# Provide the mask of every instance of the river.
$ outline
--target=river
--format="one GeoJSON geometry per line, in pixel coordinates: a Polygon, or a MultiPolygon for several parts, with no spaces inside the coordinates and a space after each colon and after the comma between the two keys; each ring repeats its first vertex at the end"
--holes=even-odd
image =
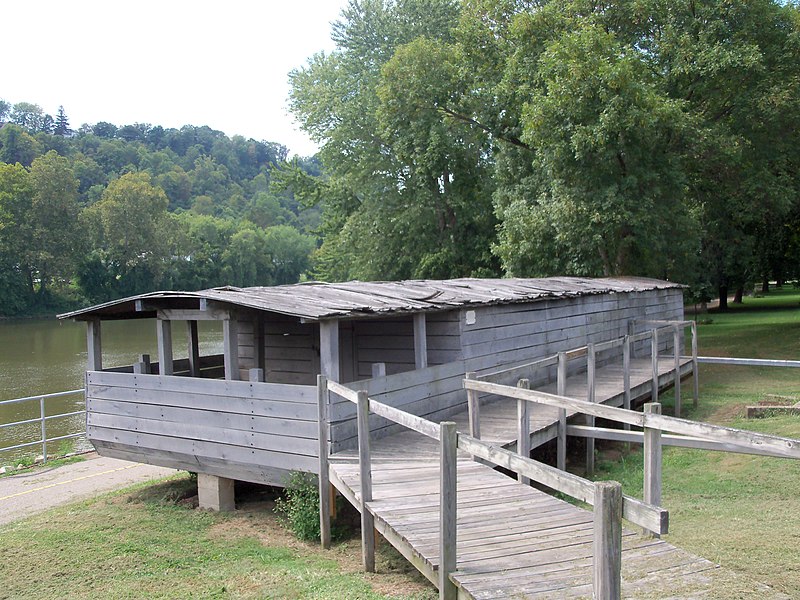
{"type": "MultiPolygon", "coordinates": [[[[82,388],[87,359],[85,323],[52,319],[0,320],[0,401],[8,399],[82,388]]],[[[139,354],[148,353],[157,361],[155,320],[107,321],[102,324],[103,367],[129,365],[135,362],[139,354]]],[[[222,332],[220,322],[202,321],[198,323],[201,355],[222,353],[222,332]]],[[[39,417],[39,402],[27,402],[18,404],[0,405],[0,424],[39,417]]],[[[0,448],[39,439],[39,423],[0,430],[0,448]]],[[[83,395],[74,395],[63,398],[47,399],[46,414],[51,415],[83,409],[83,395]]],[[[48,420],[48,437],[53,437],[74,431],[80,424],[82,417],[48,420]]],[[[185,327],[173,327],[173,346],[176,359],[188,356],[185,327]]],[[[0,466],[22,455],[23,450],[0,453],[0,466]]],[[[33,446],[27,453],[40,453],[40,448],[33,446]]],[[[67,448],[56,443],[54,450],[67,448]]]]}

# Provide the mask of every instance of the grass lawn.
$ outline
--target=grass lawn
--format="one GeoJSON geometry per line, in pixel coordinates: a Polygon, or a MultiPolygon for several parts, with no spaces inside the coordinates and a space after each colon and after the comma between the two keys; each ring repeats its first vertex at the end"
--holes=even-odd
{"type": "Polygon", "coordinates": [[[377,576],[361,573],[359,537],[335,543],[332,549],[324,552],[318,545],[298,542],[277,522],[271,497],[252,496],[234,515],[194,510],[185,497],[197,491],[186,473],[163,483],[151,484],[47,512],[16,524],[0,527],[0,598],[256,598],[377,600],[391,598],[398,600],[433,600],[436,590],[385,542],[378,550],[377,576]]]}
{"type": "MultiPolygon", "coordinates": [[[[763,583],[794,598],[800,597],[800,461],[673,448],[664,448],[662,505],[670,511],[670,534],[664,538],[679,546],[743,574],[747,579],[763,583]]],[[[744,419],[744,406],[760,402],[767,393],[800,398],[800,369],[700,365],[700,406],[691,411],[691,385],[683,385],[683,406],[688,408],[687,418],[800,439],[800,418],[787,416],[750,420],[744,419]]],[[[769,293],[767,298],[745,298],[745,305],[725,314],[713,313],[708,316],[712,323],[698,325],[700,355],[757,358],[800,359],[800,293],[796,289],[769,293]]],[[[603,462],[597,478],[621,480],[627,493],[642,497],[642,457],[639,449],[625,456],[622,462],[603,462]]],[[[730,592],[719,591],[718,598],[763,597],[763,593],[730,592]]],[[[672,393],[664,394],[664,413],[672,414],[672,393]]]]}

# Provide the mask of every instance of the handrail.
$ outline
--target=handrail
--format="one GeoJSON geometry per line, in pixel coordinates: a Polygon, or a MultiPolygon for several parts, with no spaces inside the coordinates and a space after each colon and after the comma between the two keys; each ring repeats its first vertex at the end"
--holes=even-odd
{"type": "Polygon", "coordinates": [[[739,366],[763,366],[786,367],[796,368],[800,367],[800,361],[796,360],[766,359],[737,358],[723,357],[717,357],[697,356],[698,362],[706,364],[736,365],[739,366]]]}
{"type": "Polygon", "coordinates": [[[556,354],[535,361],[504,369],[494,371],[478,376],[479,379],[484,380],[491,380],[499,377],[500,376],[507,376],[520,372],[524,373],[530,370],[556,365],[558,361],[558,355],[556,354]]]}
{"type": "Polygon", "coordinates": [[[788,458],[800,458],[800,440],[742,430],[656,414],[646,414],[631,410],[603,405],[534,390],[525,389],[475,380],[465,379],[464,384],[465,389],[504,396],[574,411],[601,418],[644,428],[653,429],[697,437],[705,440],[716,441],[739,446],[766,448],[780,456],[788,458]]]}
{"type": "Polygon", "coordinates": [[[26,442],[0,448],[0,452],[5,452],[40,445],[42,449],[42,462],[47,462],[48,455],[46,443],[84,436],[86,430],[51,438],[47,438],[47,421],[85,414],[86,409],[52,415],[45,415],[45,401],[50,398],[63,397],[83,393],[83,389],[64,391],[30,396],[0,401],[0,406],[26,402],[39,401],[40,414],[38,418],[29,419],[7,423],[0,424],[0,430],[39,422],[41,439],[30,442],[26,442]]]}

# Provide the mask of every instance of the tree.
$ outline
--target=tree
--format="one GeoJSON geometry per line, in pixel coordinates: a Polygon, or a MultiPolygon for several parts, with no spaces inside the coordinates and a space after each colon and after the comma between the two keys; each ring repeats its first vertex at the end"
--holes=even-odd
{"type": "Polygon", "coordinates": [[[73,272],[76,257],[82,247],[82,239],[78,226],[78,182],[74,176],[68,159],[52,151],[34,160],[30,169],[30,178],[33,195],[30,213],[31,232],[30,263],[39,280],[39,294],[42,299],[46,296],[49,285],[54,282],[67,282],[73,272]]]}
{"type": "Polygon", "coordinates": [[[15,124],[9,123],[3,126],[0,130],[0,162],[11,164],[19,163],[25,166],[30,166],[36,156],[40,154],[41,146],[38,141],[21,127],[15,124]]]}
{"type": "Polygon", "coordinates": [[[0,124],[4,123],[9,116],[11,111],[12,105],[8,102],[0,99],[0,124]]]}
{"type": "Polygon", "coordinates": [[[59,106],[53,130],[54,135],[65,137],[70,135],[73,133],[69,126],[69,122],[63,106],[59,106]]]}
{"type": "Polygon", "coordinates": [[[16,124],[32,133],[34,133],[47,130],[48,123],[52,123],[52,118],[45,114],[42,108],[38,105],[26,102],[21,102],[13,105],[11,113],[11,121],[16,124]],[[49,117],[49,122],[46,118],[49,117]]]}
{"type": "Polygon", "coordinates": [[[300,277],[310,267],[310,256],[316,246],[314,238],[302,234],[291,226],[283,225],[266,228],[265,235],[265,245],[267,253],[271,258],[273,270],[272,277],[275,285],[296,283],[300,277]]]}
{"type": "Polygon", "coordinates": [[[0,314],[7,316],[19,314],[29,308],[33,298],[33,279],[31,269],[28,263],[32,237],[30,218],[32,195],[29,173],[23,166],[0,163],[0,314]]]}

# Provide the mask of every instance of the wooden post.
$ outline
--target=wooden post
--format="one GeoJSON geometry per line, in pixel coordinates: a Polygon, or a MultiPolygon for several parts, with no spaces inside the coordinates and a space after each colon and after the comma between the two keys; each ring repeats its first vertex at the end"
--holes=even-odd
{"type": "Polygon", "coordinates": [[[698,350],[697,327],[696,321],[692,321],[691,327],[692,345],[692,358],[693,380],[693,407],[696,409],[698,405],[699,395],[698,359],[698,350]]]}
{"type": "Polygon", "coordinates": [[[172,341],[171,320],[157,319],[157,340],[159,360],[159,375],[166,376],[173,375],[173,350],[172,341]]]}
{"type": "Polygon", "coordinates": [[[674,353],[674,391],[675,395],[674,404],[674,416],[680,418],[681,414],[681,387],[680,364],[680,326],[676,324],[674,327],[673,335],[674,353]]]}
{"type": "Polygon", "coordinates": [[[374,518],[368,507],[368,503],[372,502],[372,491],[369,418],[369,401],[367,391],[358,391],[357,420],[361,498],[361,518],[362,560],[365,572],[375,572],[375,543],[374,518]]]}
{"type": "MultiPolygon", "coordinates": [[[[588,402],[595,403],[595,390],[596,360],[595,347],[592,342],[587,345],[587,398],[588,402]]],[[[590,478],[594,476],[595,456],[595,440],[592,436],[586,439],[586,477],[590,478]]],[[[595,417],[590,415],[585,415],[585,423],[590,427],[595,427],[595,417]]]]}
{"type": "Polygon", "coordinates": [[[594,527],[593,554],[593,598],[600,600],[619,600],[621,595],[622,533],[622,485],[617,482],[595,482],[593,519],[594,527]]]}
{"type": "Polygon", "coordinates": [[[341,378],[339,351],[339,322],[335,320],[333,321],[321,321],[319,325],[320,329],[320,355],[321,371],[330,381],[340,382],[341,378]]]}
{"type": "MultiPolygon", "coordinates": [[[[635,320],[628,320],[628,334],[629,338],[633,338],[635,334],[635,320]]],[[[631,357],[632,359],[636,357],[635,342],[631,348],[631,357]]]]}
{"type": "Polygon", "coordinates": [[[426,317],[425,313],[415,313],[413,317],[414,349],[415,359],[415,365],[416,369],[422,369],[428,366],[427,344],[426,323],[426,317]]]}
{"type": "Polygon", "coordinates": [[[264,370],[266,372],[265,349],[264,328],[264,318],[262,313],[259,313],[253,320],[252,326],[253,328],[253,351],[254,349],[253,361],[254,367],[264,370]]]}
{"type": "Polygon", "coordinates": [[[651,355],[652,379],[651,402],[658,402],[658,382],[659,378],[658,367],[658,331],[656,327],[651,330],[651,355]]]}
{"type": "Polygon", "coordinates": [[[386,363],[372,363],[371,368],[372,378],[385,377],[386,375],[386,363]]]}
{"type": "Polygon", "coordinates": [[[198,322],[195,320],[186,321],[187,327],[187,334],[188,354],[190,377],[200,377],[200,371],[199,339],[198,330],[198,322]]]}
{"type": "Polygon", "coordinates": [[[238,321],[235,315],[232,315],[223,321],[224,372],[226,380],[239,380],[238,346],[238,321]]]}
{"type": "Polygon", "coordinates": [[[328,458],[329,452],[329,425],[327,380],[324,375],[317,375],[318,412],[318,440],[319,470],[318,477],[320,504],[320,534],[322,547],[326,549],[330,547],[331,541],[331,502],[328,458]]]}
{"type": "Polygon", "coordinates": [[[101,322],[99,318],[87,319],[87,370],[92,371],[101,371],[102,367],[101,322]]]}
{"type": "MultiPolygon", "coordinates": [[[[645,503],[658,506],[661,502],[661,492],[662,450],[661,430],[645,427],[643,431],[644,461],[644,482],[643,499],[645,503]]],[[[661,414],[661,405],[657,403],[646,403],[643,408],[644,414],[661,414]]]]}
{"type": "Polygon", "coordinates": [[[458,589],[450,578],[450,574],[456,570],[457,560],[457,431],[455,422],[441,422],[440,427],[440,525],[439,550],[440,562],[438,574],[439,580],[439,600],[456,600],[458,595],[458,589]]]}
{"type": "Polygon", "coordinates": [[[250,382],[264,382],[264,370],[259,368],[251,368],[248,372],[250,382]]]}
{"type": "MultiPolygon", "coordinates": [[[[567,424],[566,419],[566,409],[559,408],[557,414],[558,414],[557,435],[557,468],[561,470],[566,470],[566,459],[567,441],[566,428],[567,424]]],[[[557,395],[562,396],[566,396],[567,388],[567,353],[562,351],[558,353],[557,382],[557,395]]]]}
{"type": "MultiPolygon", "coordinates": [[[[625,335],[623,341],[623,387],[624,391],[623,400],[623,408],[630,411],[631,405],[631,382],[630,378],[631,346],[631,335],[625,335]]],[[[630,430],[630,424],[626,423],[623,425],[625,430],[630,430]]]]}
{"type": "Polygon", "coordinates": [[[140,354],[139,357],[139,362],[143,364],[142,371],[143,374],[151,374],[152,372],[151,359],[149,354],[140,354]]]}
{"type": "MultiPolygon", "coordinates": [[[[517,399],[517,453],[524,458],[530,458],[531,445],[530,428],[529,402],[522,399],[517,399]]],[[[530,389],[530,383],[528,379],[520,379],[516,387],[524,389],[530,389]]],[[[530,485],[530,479],[518,473],[518,480],[525,485],[530,485]]]]}
{"type": "MultiPolygon", "coordinates": [[[[480,405],[478,392],[471,390],[467,390],[468,409],[470,436],[480,440],[480,405]]],[[[473,380],[477,379],[476,373],[472,372],[467,372],[464,379],[473,380]]]]}

